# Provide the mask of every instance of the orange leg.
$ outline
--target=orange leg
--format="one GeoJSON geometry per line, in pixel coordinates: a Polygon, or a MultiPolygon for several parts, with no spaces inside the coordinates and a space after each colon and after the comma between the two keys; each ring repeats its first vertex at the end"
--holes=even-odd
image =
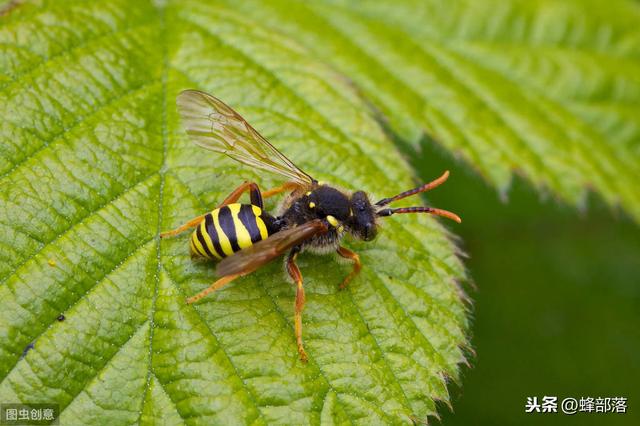
{"type": "Polygon", "coordinates": [[[289,274],[293,279],[296,285],[295,313],[294,314],[294,324],[297,346],[301,362],[307,362],[308,358],[303,346],[302,337],[302,311],[304,307],[305,299],[305,295],[303,285],[303,279],[300,271],[295,262],[299,248],[294,248],[288,256],[286,267],[289,274]]]}
{"type": "Polygon", "coordinates": [[[358,254],[344,247],[340,246],[337,250],[337,253],[344,258],[352,260],[354,262],[352,271],[343,281],[340,286],[340,289],[344,289],[355,276],[361,271],[362,265],[358,254]]]}
{"type": "Polygon", "coordinates": [[[247,181],[242,184],[227,197],[219,207],[236,202],[245,191],[250,191],[251,203],[261,208],[263,208],[262,198],[267,198],[287,190],[292,190],[298,188],[299,184],[292,182],[286,182],[281,186],[262,192],[260,192],[258,185],[253,182],[249,182],[247,181]]]}
{"type": "Polygon", "coordinates": [[[219,289],[225,285],[231,282],[242,274],[234,274],[232,275],[224,276],[213,283],[210,287],[191,297],[187,298],[187,304],[191,304],[201,299],[207,295],[219,289]]]}
{"type": "Polygon", "coordinates": [[[175,229],[161,233],[160,238],[172,237],[198,225],[203,220],[205,215],[202,215],[192,219],[184,224],[175,229]]]}
{"type": "Polygon", "coordinates": [[[295,182],[289,181],[278,187],[262,192],[262,197],[267,198],[271,196],[275,195],[288,190],[293,190],[299,188],[300,186],[299,184],[295,182]]]}
{"type": "Polygon", "coordinates": [[[238,187],[228,196],[224,200],[217,208],[220,208],[226,205],[234,203],[238,200],[243,193],[249,191],[250,193],[251,203],[261,208],[263,207],[262,198],[258,185],[256,183],[247,181],[242,184],[238,187]]]}

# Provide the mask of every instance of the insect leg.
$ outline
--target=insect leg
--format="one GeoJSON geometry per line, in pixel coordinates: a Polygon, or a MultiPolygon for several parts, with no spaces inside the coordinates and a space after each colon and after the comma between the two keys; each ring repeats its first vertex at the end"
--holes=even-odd
{"type": "Polygon", "coordinates": [[[351,273],[344,279],[340,286],[340,289],[344,289],[355,276],[361,271],[362,265],[358,254],[344,247],[340,246],[337,250],[337,253],[344,258],[348,259],[353,261],[353,269],[351,273]]]}
{"type": "Polygon", "coordinates": [[[239,186],[230,194],[224,200],[218,207],[219,208],[236,202],[244,192],[249,191],[250,193],[251,203],[261,208],[263,207],[261,194],[258,186],[256,183],[247,181],[239,186]]]}
{"type": "Polygon", "coordinates": [[[302,312],[305,300],[305,295],[303,285],[303,279],[300,271],[295,262],[297,255],[300,251],[300,246],[295,246],[290,252],[287,259],[286,266],[287,271],[294,281],[296,285],[296,293],[295,306],[294,323],[297,346],[301,361],[307,362],[308,358],[303,346],[302,339],[302,312]]]}
{"type": "Polygon", "coordinates": [[[282,185],[278,187],[262,192],[262,196],[265,198],[275,195],[288,190],[292,190],[296,189],[300,187],[300,184],[297,183],[292,181],[287,181],[289,182],[286,182],[282,185]]]}
{"type": "Polygon", "coordinates": [[[200,224],[203,219],[205,215],[202,215],[192,219],[184,224],[173,230],[167,231],[160,234],[160,238],[171,237],[183,232],[200,224]]]}
{"type": "Polygon", "coordinates": [[[204,290],[197,294],[191,297],[187,298],[187,303],[191,304],[201,299],[210,293],[215,291],[242,275],[243,274],[235,274],[231,275],[228,275],[221,278],[216,281],[210,286],[204,290]]]}
{"type": "Polygon", "coordinates": [[[244,192],[249,191],[250,193],[251,204],[255,205],[263,209],[263,203],[262,199],[275,195],[287,190],[292,190],[298,188],[300,185],[295,182],[286,182],[280,186],[267,191],[261,192],[257,184],[253,182],[244,182],[229,195],[218,208],[236,202],[244,192]]]}

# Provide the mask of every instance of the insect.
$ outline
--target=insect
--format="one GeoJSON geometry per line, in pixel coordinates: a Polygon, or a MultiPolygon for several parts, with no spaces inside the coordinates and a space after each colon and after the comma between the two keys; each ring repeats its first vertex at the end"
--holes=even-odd
{"type": "Polygon", "coordinates": [[[353,262],[353,268],[339,286],[343,289],[362,270],[359,255],[340,244],[345,234],[366,241],[372,241],[377,233],[379,219],[400,213],[429,213],[462,222],[457,215],[448,211],[427,207],[389,208],[389,204],[407,197],[433,189],[447,180],[448,171],[434,181],[372,204],[364,191],[347,192],[317,181],[299,168],[265,139],[235,111],[217,98],[201,91],[185,90],[177,96],[177,105],[186,132],[197,145],[225,155],[244,164],[280,175],[287,179],[281,186],[262,192],[255,182],[246,182],[240,185],[215,209],[191,220],[175,229],[161,234],[161,238],[173,236],[195,227],[190,240],[191,256],[219,261],[215,272],[219,279],[206,289],[187,299],[187,303],[193,303],[240,277],[251,273],[267,263],[286,253],[285,269],[296,285],[294,324],[297,347],[301,361],[308,361],[302,339],[302,315],[305,299],[302,275],[296,263],[297,256],[304,250],[320,253],[334,252],[353,262]],[[263,199],[284,192],[288,193],[278,215],[272,215],[264,210],[263,199]],[[244,192],[249,192],[250,204],[237,203],[244,192]]]}

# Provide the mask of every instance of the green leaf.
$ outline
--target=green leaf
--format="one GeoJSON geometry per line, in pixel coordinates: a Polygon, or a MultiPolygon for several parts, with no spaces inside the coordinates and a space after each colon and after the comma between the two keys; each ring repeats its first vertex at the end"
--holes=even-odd
{"type": "Polygon", "coordinates": [[[450,0],[371,0],[365,1],[331,0],[304,2],[247,0],[240,2],[228,0],[247,17],[289,35],[349,77],[388,119],[389,126],[402,138],[417,143],[423,131],[457,156],[465,160],[505,195],[514,170],[523,175],[538,189],[551,192],[567,202],[584,207],[587,188],[595,190],[611,205],[619,204],[640,221],[640,192],[638,188],[640,168],[640,5],[637,1],[565,0],[450,0]]]}
{"type": "Polygon", "coordinates": [[[212,208],[243,180],[256,180],[265,189],[278,181],[193,145],[181,129],[175,107],[175,95],[184,88],[198,88],[215,94],[238,110],[271,141],[314,177],[384,197],[413,186],[407,164],[396,152],[349,81],[314,56],[296,40],[235,10],[204,2],[56,1],[12,4],[0,18],[0,153],[0,402],[55,402],[61,406],[61,424],[198,423],[202,424],[405,423],[436,414],[436,400],[448,403],[447,380],[458,380],[468,324],[464,296],[457,284],[466,277],[455,247],[444,228],[432,217],[405,215],[386,220],[381,236],[373,243],[347,242],[361,255],[365,270],[344,292],[337,285],[351,268],[330,256],[301,255],[299,260],[308,296],[302,327],[310,363],[299,362],[292,325],[294,291],[276,262],[191,306],[184,299],[207,287],[215,278],[212,264],[192,261],[188,255],[188,235],[160,242],[158,234],[212,208]]]}

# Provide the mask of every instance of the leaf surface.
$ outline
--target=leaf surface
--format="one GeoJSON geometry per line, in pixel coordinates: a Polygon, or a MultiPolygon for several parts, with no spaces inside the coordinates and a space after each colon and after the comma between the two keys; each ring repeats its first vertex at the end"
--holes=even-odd
{"type": "Polygon", "coordinates": [[[184,301],[214,281],[214,266],[188,258],[188,235],[161,242],[156,235],[212,208],[243,180],[256,180],[264,189],[280,182],[220,156],[202,151],[190,142],[179,124],[174,99],[181,89],[196,88],[215,94],[241,113],[276,146],[314,177],[348,188],[369,190],[375,200],[413,186],[407,167],[346,78],[316,58],[302,43],[235,10],[202,2],[136,2],[42,1],[17,5],[0,17],[0,113],[0,236],[0,401],[59,403],[62,424],[196,423],[201,424],[350,424],[405,423],[436,414],[436,400],[448,401],[447,380],[458,378],[468,324],[464,296],[457,284],[466,277],[455,247],[442,226],[432,217],[405,215],[385,221],[383,234],[373,243],[347,243],[362,256],[365,267],[360,277],[342,292],[337,285],[351,268],[330,256],[301,255],[299,264],[305,278],[307,300],[303,323],[309,364],[299,362],[293,332],[293,290],[278,264],[272,264],[192,306],[184,301]]]}

